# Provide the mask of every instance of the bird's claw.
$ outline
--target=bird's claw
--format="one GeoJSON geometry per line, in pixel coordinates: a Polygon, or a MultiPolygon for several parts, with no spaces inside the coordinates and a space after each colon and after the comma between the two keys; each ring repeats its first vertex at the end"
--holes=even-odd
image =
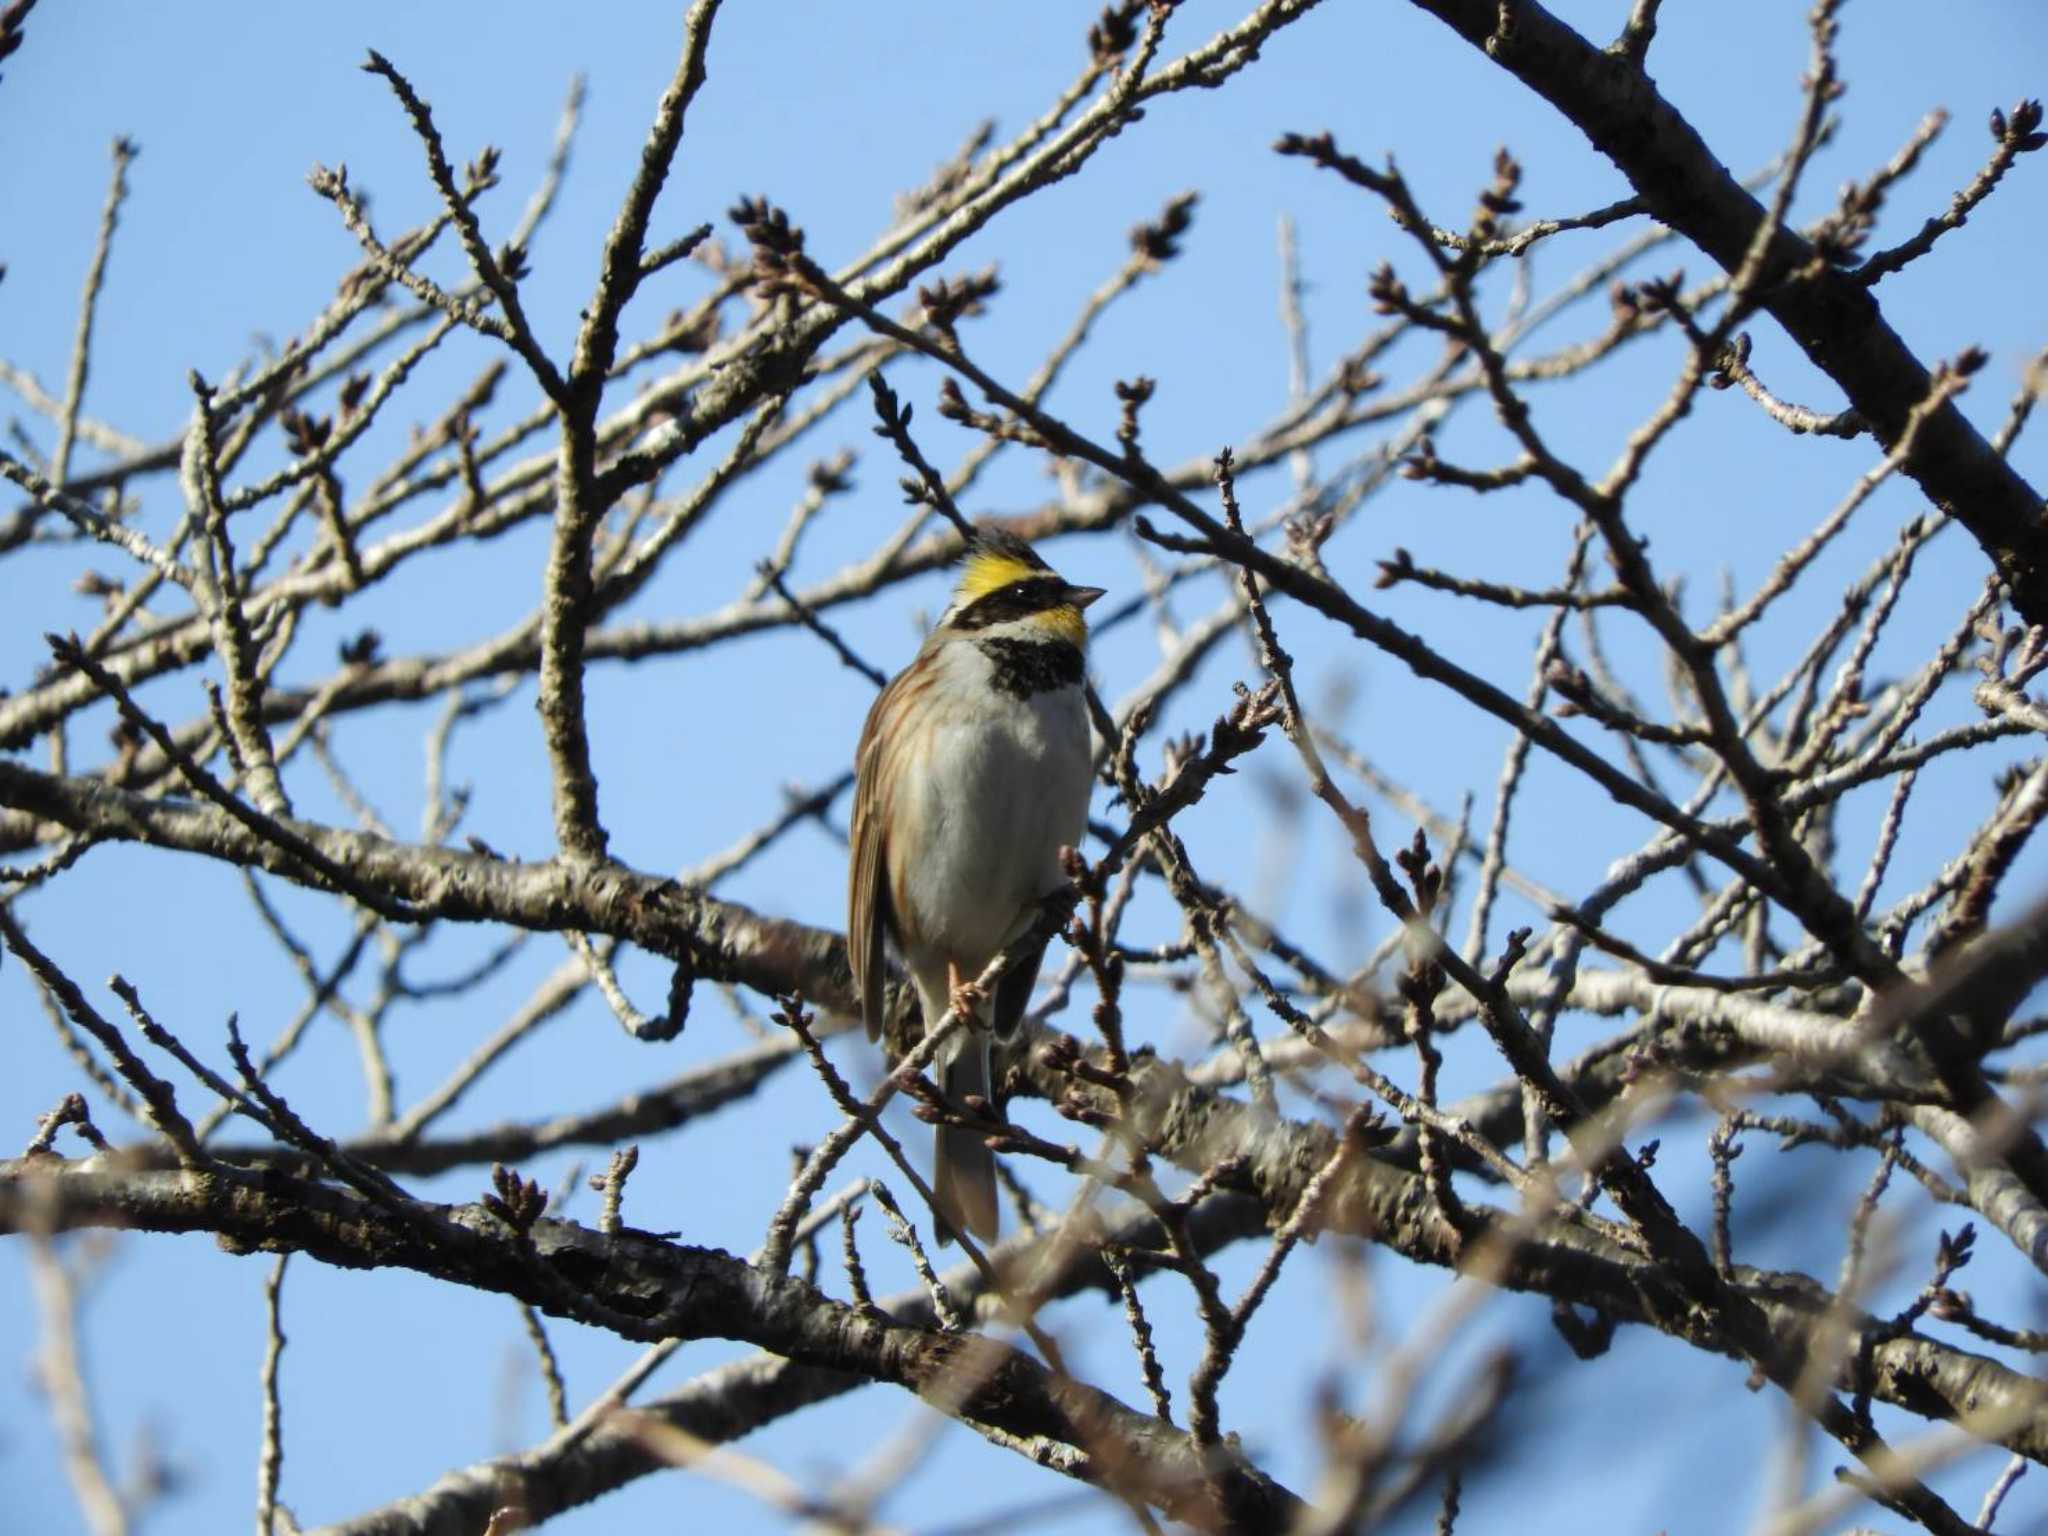
{"type": "Polygon", "coordinates": [[[956,982],[951,989],[950,1004],[952,1010],[962,1021],[971,1025],[976,1017],[984,997],[982,990],[972,982],[956,982]]]}

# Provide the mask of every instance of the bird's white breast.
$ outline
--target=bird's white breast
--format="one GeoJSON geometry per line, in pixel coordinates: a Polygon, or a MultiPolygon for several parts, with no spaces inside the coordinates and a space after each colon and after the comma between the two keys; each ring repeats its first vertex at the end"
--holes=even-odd
{"type": "Polygon", "coordinates": [[[1055,688],[1020,699],[991,688],[991,663],[973,644],[962,642],[943,647],[946,682],[932,692],[932,738],[898,791],[902,836],[891,838],[892,883],[899,897],[898,922],[908,948],[956,962],[966,975],[978,972],[1031,918],[1036,901],[1063,883],[1058,850],[1081,844],[1091,781],[1088,724],[1080,688],[1055,688]]]}

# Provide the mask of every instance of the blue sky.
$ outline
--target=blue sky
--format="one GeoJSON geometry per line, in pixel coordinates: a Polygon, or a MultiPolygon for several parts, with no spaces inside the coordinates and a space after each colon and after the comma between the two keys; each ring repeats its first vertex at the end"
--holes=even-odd
{"type": "MultiPolygon", "coordinates": [[[[544,344],[563,350],[680,39],[680,6],[153,5],[50,0],[1,78],[0,355],[59,387],[116,134],[141,146],[105,285],[87,411],[153,443],[183,430],[189,368],[216,380],[265,343],[300,331],[357,253],[306,172],[344,161],[387,233],[430,215],[435,201],[401,112],[360,61],[373,46],[412,78],[459,159],[492,142],[505,151],[491,229],[507,228],[544,163],[572,74],[590,89],[567,186],[534,251],[525,300],[544,344]]],[[[1392,152],[1440,223],[1462,222],[1501,142],[1519,155],[1532,214],[1584,212],[1626,191],[1572,128],[1428,16],[1387,2],[1325,5],[1224,90],[1169,99],[1073,179],[996,221],[947,270],[999,263],[1005,291],[968,339],[996,375],[1016,382],[1125,253],[1124,231],[1185,189],[1203,194],[1185,255],[1111,313],[1050,404],[1106,437],[1116,378],[1157,377],[1145,438],[1155,458],[1177,464],[1244,437],[1287,403],[1275,226],[1296,221],[1314,364],[1327,364],[1371,325],[1365,275],[1418,257],[1376,204],[1268,148],[1280,132],[1328,130],[1363,158],[1392,152]]],[[[731,4],[654,235],[668,239],[757,193],[788,208],[828,267],[863,250],[910,188],[984,116],[1014,132],[1077,71],[1090,6],[731,4]]],[[[286,1285],[286,1500],[308,1524],[350,1516],[546,1430],[524,1345],[511,1305],[388,1273],[340,1274],[297,1261],[286,1285]]],[[[1530,1352],[1499,1475],[1471,1489],[1466,1529],[1580,1530],[1594,1498],[1612,1529],[1727,1530],[1761,1507],[1755,1459],[1782,1426],[1778,1404],[1740,1391],[1741,1370],[1640,1333],[1593,1367],[1562,1365],[1541,1304],[1503,1297],[1460,1339],[1446,1379],[1493,1341],[1530,1352]]],[[[784,631],[713,651],[597,670],[591,681],[594,749],[615,856],[647,871],[687,868],[845,767],[869,691],[811,637],[784,631]]],[[[146,1428],[189,1478],[150,1529],[200,1532],[247,1520],[254,1480],[264,1260],[230,1258],[203,1240],[126,1237],[98,1276],[84,1326],[105,1436],[120,1453],[146,1428]]],[[[1820,213],[1843,181],[1869,174],[1939,105],[1955,120],[1893,200],[1880,242],[1916,229],[1983,161],[1987,110],[2048,88],[2048,22],[2025,0],[1865,1],[1844,8],[1842,129],[1809,174],[1796,214],[1820,213]]],[[[23,907],[40,943],[89,986],[117,968],[216,1061],[225,1014],[268,1039],[301,996],[228,871],[109,848],[23,907]]],[[[1788,438],[1734,392],[1707,396],[1631,509],[1702,612],[1724,568],[1745,588],[1872,462],[1870,446],[1788,438]]],[[[1988,428],[2048,333],[2039,275],[2048,163],[2025,163],[1965,230],[1881,289],[1887,317],[1929,362],[1980,343],[1994,356],[1964,408],[1988,428]]],[[[1651,72],[1736,172],[1767,162],[1794,124],[1807,52],[1802,8],[1772,0],[1667,6],[1651,72]]],[[[816,1081],[790,1071],[746,1109],[644,1148],[629,1219],[743,1253],[757,1243],[794,1144],[835,1121],[816,1081]]],[[[1204,874],[1266,890],[1305,937],[1343,956],[1384,934],[1328,825],[1276,843],[1268,809],[1299,774],[1275,742],[1183,828],[1204,874]]],[[[1348,684],[1347,730],[1447,811],[1493,784],[1504,734],[1297,611],[1280,610],[1315,699],[1348,684]]],[[[545,531],[530,528],[409,571],[359,614],[315,615],[285,677],[310,682],[367,616],[394,655],[468,644],[519,619],[537,600],[545,531]]],[[[1570,519],[1536,491],[1479,499],[1400,485],[1330,548],[1331,569],[1361,591],[1395,545],[1474,575],[1547,585],[1561,568],[1570,519]]],[[[634,1046],[591,998],[481,1088],[450,1126],[596,1105],[748,1043],[708,989],[683,1041],[634,1046]]],[[[1297,1489],[1315,1468],[1297,1387],[1337,1349],[1326,1244],[1296,1261],[1224,1391],[1224,1420],[1297,1489]]],[[[0,1468],[21,1529],[70,1529],[76,1519],[27,1370],[37,1331],[22,1258],[0,1255],[0,1468]]],[[[801,458],[757,476],[634,601],[627,618],[670,619],[714,608],[740,591],[801,489],[801,458]]],[[[469,830],[525,858],[550,852],[546,770],[525,690],[459,734],[450,772],[475,786],[469,830]]],[[[1557,890],[1583,890],[1645,830],[1542,763],[1516,826],[1515,863],[1557,890]]],[[[920,1530],[1065,1492],[1069,1487],[957,1431],[886,1514],[920,1530]]],[[[1554,445],[1597,469],[1667,388],[1677,353],[1660,343],[1536,403],[1554,445]]],[[[564,954],[544,935],[461,1009],[402,1014],[400,1096],[428,1089],[564,954]]],[[[804,1481],[849,1468],[919,1409],[877,1388],[778,1424],[746,1447],[804,1481]]],[[[821,520],[798,570],[813,580],[884,539],[900,517],[895,470],[856,401],[812,445],[861,451],[857,490],[821,520]]],[[[0,684],[19,686],[42,659],[41,633],[90,625],[74,551],[44,548],[12,563],[0,609],[0,684]]],[[[0,1122],[20,1131],[75,1083],[16,967],[0,967],[0,1122]]],[[[805,828],[721,893],[811,922],[839,926],[844,850],[826,830],[805,828]]],[[[1384,612],[1519,693],[1535,623],[1475,616],[1414,588],[1381,595],[1384,612]]],[[[1813,574],[1808,602],[1758,634],[1760,675],[1796,653],[1818,609],[1922,507],[1910,486],[1888,486],[1813,574]]],[[[348,724],[337,750],[398,828],[418,825],[423,712],[391,708],[348,724]]],[[[581,1533],[674,1519],[773,1530],[781,1520],[731,1491],[681,1476],[651,1479],[557,1525],[581,1533]]],[[[1935,543],[1877,666],[1912,665],[1978,590],[1983,557],[1955,531],[1935,543]]],[[[1929,772],[1889,894],[1919,884],[1991,802],[1983,764],[1929,772]]],[[[362,1123],[353,1044],[329,1019],[280,1078],[296,1106],[338,1135],[362,1123]]],[[[840,616],[862,654],[893,669],[944,589],[931,577],[840,616]]],[[[1382,1340],[1397,1340],[1444,1292],[1444,1277],[1381,1255],[1367,1261],[1382,1340]]],[[[1078,1306],[1050,1320],[1110,1391],[1141,1391],[1116,1319],[1078,1306]]],[[[1760,1224],[1753,1258],[1833,1276],[1841,1222],[1760,1224]]],[[[1755,324],[1757,367],[1784,396],[1828,410],[1841,403],[1767,321],[1755,324]]],[[[636,1351],[557,1323],[572,1395],[594,1394],[636,1351]]],[[[978,487],[971,514],[1023,511],[1047,493],[1039,465],[1011,455],[978,487]]],[[[1137,623],[1104,637],[1093,664],[1106,697],[1136,685],[1157,655],[1137,623]]],[[[1130,590],[1135,566],[1119,539],[1052,550],[1069,578],[1130,590]]],[[[1743,1167],[1757,1198],[1839,1176],[1831,1161],[1755,1153],[1743,1167]]],[[[473,340],[421,369],[413,415],[429,415],[491,355],[473,340]]],[[[1173,723],[1202,726],[1255,664],[1224,646],[1173,723]]],[[[1539,294],[1615,244],[1615,232],[1555,240],[1528,263],[1539,294]]],[[[939,463],[966,446],[932,411],[936,375],[913,366],[896,376],[939,463]]],[[[1498,429],[1465,408],[1439,434],[1445,457],[1485,464],[1503,455],[1498,429]]],[[[1183,1379],[1197,1345],[1183,1297],[1156,1289],[1170,1377],[1183,1379]]],[[[702,273],[678,267],[628,312],[629,334],[703,291],[702,273]]],[[[330,904],[290,891],[279,900],[329,958],[347,933],[330,904]]],[[[1168,33],[1175,53],[1238,17],[1239,6],[1187,0],[1168,33]]],[[[1179,1003],[1148,995],[1133,1024],[1164,1047],[1196,1044],[1179,1003]]],[[[443,935],[419,970],[450,975],[496,936],[443,935]]],[[[1625,0],[1554,7],[1596,38],[1619,26],[1625,0]]],[[[1681,909],[1667,895],[1626,911],[1622,931],[1649,940],[1681,909]]],[[[291,782],[306,814],[346,818],[310,764],[291,782]]],[[[189,675],[144,692],[175,719],[200,705],[189,675]]],[[[698,1343],[668,1367],[655,1389],[739,1352],[698,1343]]],[[[1497,1061],[1454,1053],[1449,1092],[1494,1081],[1497,1061]]],[[[484,422],[499,426],[532,404],[515,370],[484,422]]],[[[651,1007],[666,976],[630,958],[624,980],[651,1007]]],[[[474,1198],[481,1172],[422,1183],[432,1198],[474,1198]]],[[[1661,697],[1648,648],[1622,648],[1619,664],[1661,697]]],[[[1843,837],[1867,849],[1878,802],[1846,814],[1843,837]]],[[[1144,906],[1140,943],[1172,937],[1170,914],[1144,906]]],[[[2039,432],[2017,457],[2038,486],[2048,470],[2039,432]]],[[[1245,489],[1254,516],[1286,491],[1272,476],[1245,489]]],[[[1261,1256],[1247,1245],[1219,1266],[1235,1287],[1261,1256]]],[[[175,512],[155,485],[143,524],[161,532],[175,512]]],[[[1556,340],[1597,328],[1597,306],[1558,322],[1556,340]]],[[[1979,1457],[1952,1487],[1981,1490],[1996,1465],[1979,1457]]],[[[1095,1506],[1050,1528],[1111,1530],[1095,1506]]],[[[1221,589],[1194,586],[1181,617],[1204,614],[1221,589]]],[[[2024,1483],[2008,1519],[2048,1508],[2024,1483]]],[[[1710,264],[1669,248],[1651,269],[1710,264]]],[[[567,1158],[524,1170],[554,1184],[567,1158]]]]}

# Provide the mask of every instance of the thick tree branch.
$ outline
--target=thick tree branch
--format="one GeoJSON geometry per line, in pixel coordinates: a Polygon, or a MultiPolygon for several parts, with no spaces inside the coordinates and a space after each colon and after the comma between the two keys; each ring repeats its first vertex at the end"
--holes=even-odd
{"type": "MultiPolygon", "coordinates": [[[[639,1436],[617,1421],[598,1424],[585,1435],[559,1434],[524,1452],[459,1468],[420,1493],[324,1529],[318,1536],[474,1536],[497,1508],[516,1503],[538,1522],[649,1474],[671,1469],[639,1436]]],[[[714,1444],[727,1444],[807,1406],[871,1384],[870,1378],[762,1353],[708,1372],[634,1409],[714,1444]]],[[[1205,1254],[1267,1230],[1264,1208],[1254,1199],[1222,1193],[1202,1202],[1187,1218],[1196,1250],[1205,1254]]],[[[1114,1289],[1114,1277],[1095,1253],[1070,1254],[1051,1293],[1055,1298],[1114,1289]]],[[[940,1282],[957,1304],[998,1313],[1004,1304],[986,1291],[984,1276],[972,1263],[963,1263],[941,1274],[940,1282]]],[[[1031,1273],[1048,1246],[1068,1246],[1063,1239],[1023,1235],[1002,1245],[989,1256],[1003,1273],[1031,1273]]],[[[905,1324],[928,1328],[937,1322],[931,1292],[923,1286],[877,1302],[883,1312],[905,1324]]],[[[1135,1212],[1110,1226],[1106,1240],[1123,1248],[1156,1251],[1165,1241],[1149,1213],[1135,1212]]],[[[1145,1253],[1134,1253],[1132,1266],[1145,1273],[1145,1253]]]]}
{"type": "MultiPolygon", "coordinates": [[[[1762,206],[1726,169],[1685,117],[1661,94],[1630,52],[1597,48],[1533,0],[1515,0],[1513,28],[1500,35],[1498,0],[1414,0],[1555,107],[1619,168],[1654,216],[1687,237],[1731,274],[1740,270],[1765,216],[1762,206]]],[[[1781,227],[1770,238],[1754,295],[1815,364],[1832,378],[1887,449],[1897,442],[1917,406],[1930,395],[1934,378],[1885,318],[1869,287],[1834,267],[1797,232],[1781,227]]],[[[1933,503],[1968,527],[2013,593],[2015,605],[2030,623],[2048,622],[2048,519],[2042,518],[2043,497],[1981,435],[1953,403],[1944,403],[1921,426],[1905,468],[1933,503]]]]}
{"type": "MultiPolygon", "coordinates": [[[[1646,1324],[1704,1350],[1741,1359],[1745,1354],[1672,1267],[1589,1231],[1556,1221],[1530,1225],[1509,1214],[1467,1202],[1473,1225],[1461,1233],[1438,1218],[1424,1178],[1371,1155],[1347,1161],[1324,1194],[1323,1227],[1370,1240],[1420,1263],[1457,1269],[1476,1267],[1492,1283],[1598,1309],[1615,1320],[1646,1324]]],[[[1238,1166],[1222,1187],[1253,1194],[1275,1215],[1293,1209],[1336,1150],[1336,1132],[1326,1126],[1270,1120],[1251,1105],[1196,1086],[1176,1064],[1148,1057],[1133,1068],[1132,1131],[1153,1153],[1193,1173],[1238,1166]]],[[[1878,1321],[1856,1314],[1847,1319],[1857,1346],[1828,1358],[1854,1360],[1868,1331],[1874,1397],[1925,1417],[1952,1418],[2034,1460],[2048,1462],[2048,1389],[1997,1362],[1913,1333],[1889,1336],[1878,1321]]],[[[1841,1304],[1809,1276],[1736,1267],[1729,1280],[1729,1293],[1754,1310],[1791,1367],[1835,1346],[1820,1325],[1842,1323],[1841,1304]]],[[[1034,1051],[1012,1068],[1012,1088],[1059,1100],[1073,1091],[1072,1080],[1034,1051]]]]}
{"type": "Polygon", "coordinates": [[[432,1222],[409,1222],[351,1192],[271,1173],[118,1173],[38,1160],[0,1163],[0,1232],[107,1226],[163,1232],[211,1232],[242,1252],[303,1253],[343,1268],[396,1267],[512,1297],[557,1316],[566,1290],[597,1307],[629,1336],[645,1340],[717,1337],[752,1343],[800,1364],[861,1375],[910,1390],[940,1411],[1081,1481],[1152,1502],[1171,1516],[1204,1530],[1284,1534],[1304,1512],[1297,1497],[1229,1453],[1198,1462],[1183,1433],[980,1335],[941,1334],[834,1301],[800,1280],[768,1272],[724,1253],[666,1243],[628,1231],[610,1237],[566,1222],[538,1220],[522,1236],[485,1205],[431,1207],[432,1222]]]}

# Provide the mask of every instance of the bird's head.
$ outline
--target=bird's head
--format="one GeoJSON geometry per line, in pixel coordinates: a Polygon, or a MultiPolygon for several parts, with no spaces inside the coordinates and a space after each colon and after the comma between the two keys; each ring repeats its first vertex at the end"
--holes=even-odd
{"type": "Polygon", "coordinates": [[[943,623],[950,628],[973,631],[996,627],[1085,647],[1087,632],[1083,610],[1103,594],[1103,589],[1072,585],[1059,576],[1024,540],[1004,530],[980,529],[966,551],[954,600],[943,623]]]}

